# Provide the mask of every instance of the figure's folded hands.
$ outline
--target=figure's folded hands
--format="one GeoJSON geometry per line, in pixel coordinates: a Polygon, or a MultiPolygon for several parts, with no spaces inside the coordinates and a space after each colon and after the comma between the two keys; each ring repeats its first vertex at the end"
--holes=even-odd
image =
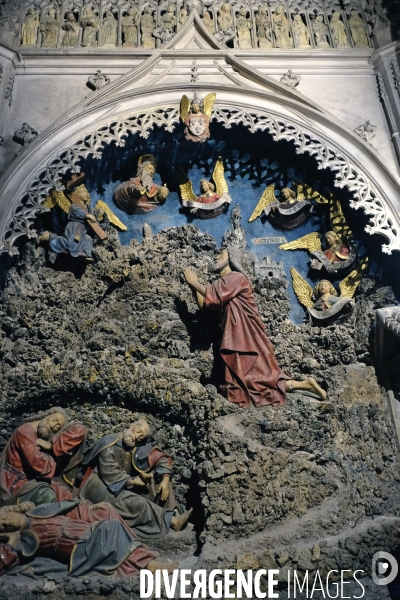
{"type": "Polygon", "coordinates": [[[186,282],[190,285],[192,285],[198,281],[197,276],[195,272],[195,271],[188,267],[186,267],[183,271],[186,282]]]}

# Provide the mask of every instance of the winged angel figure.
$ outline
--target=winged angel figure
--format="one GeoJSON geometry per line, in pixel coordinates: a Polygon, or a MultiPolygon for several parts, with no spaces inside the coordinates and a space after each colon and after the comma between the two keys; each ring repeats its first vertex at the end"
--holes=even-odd
{"type": "Polygon", "coordinates": [[[313,232],[301,237],[296,240],[283,244],[278,248],[282,250],[307,250],[313,258],[310,263],[310,268],[318,270],[325,269],[328,273],[333,274],[351,267],[356,259],[357,253],[355,245],[352,236],[352,232],[346,222],[340,202],[332,193],[330,199],[326,200],[321,195],[316,201],[320,203],[329,203],[329,214],[331,230],[321,236],[318,232],[313,232]],[[324,240],[325,249],[323,251],[322,240],[324,240]]]}
{"type": "Polygon", "coordinates": [[[290,270],[292,278],[293,288],[300,303],[305,307],[312,318],[319,324],[329,324],[333,321],[343,317],[352,312],[354,305],[353,297],[360,282],[368,266],[368,259],[366,256],[358,267],[351,272],[348,276],[339,283],[340,297],[332,283],[326,280],[319,281],[313,289],[309,284],[293,266],[290,270]]]}
{"type": "Polygon", "coordinates": [[[224,174],[224,167],[221,157],[217,161],[212,174],[212,182],[202,178],[200,185],[201,191],[198,197],[194,192],[192,182],[185,175],[186,181],[180,185],[181,201],[183,207],[189,209],[190,214],[203,219],[218,217],[222,212],[226,212],[232,200],[228,192],[228,186],[224,174]]]}
{"type": "MultiPolygon", "coordinates": [[[[44,207],[51,210],[57,207],[68,216],[72,203],[66,196],[63,191],[58,191],[54,189],[50,191],[43,204],[44,207]]],[[[106,214],[109,222],[121,231],[127,231],[127,228],[103,200],[98,200],[92,212],[96,213],[98,222],[102,222],[106,214]]]]}
{"type": "Polygon", "coordinates": [[[250,223],[259,217],[263,213],[267,216],[275,227],[285,230],[292,230],[303,224],[312,208],[311,197],[312,188],[306,188],[305,184],[300,183],[296,185],[296,191],[286,187],[280,191],[284,201],[280,202],[275,198],[275,184],[269,185],[264,192],[261,197],[249,220],[250,223]]]}
{"type": "Polygon", "coordinates": [[[210,125],[211,115],[216,97],[216,93],[211,93],[206,96],[203,101],[200,101],[197,95],[196,91],[192,101],[185,95],[182,97],[180,105],[180,115],[181,119],[185,125],[185,136],[188,141],[199,142],[205,142],[210,136],[209,123],[210,125]]]}

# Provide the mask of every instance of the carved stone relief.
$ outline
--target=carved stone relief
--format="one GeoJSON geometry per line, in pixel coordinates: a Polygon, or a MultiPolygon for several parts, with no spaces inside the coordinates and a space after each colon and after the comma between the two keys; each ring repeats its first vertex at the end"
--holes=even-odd
{"type": "Polygon", "coordinates": [[[373,125],[368,119],[366,122],[358,126],[354,129],[354,132],[361,137],[364,141],[368,143],[370,140],[374,138],[376,134],[377,126],[373,125]]]}
{"type": "Polygon", "coordinates": [[[46,48],[51,48],[56,46],[57,42],[59,27],[59,12],[51,5],[42,15],[40,21],[39,30],[41,34],[41,47],[46,48]]]}
{"type": "Polygon", "coordinates": [[[74,12],[71,11],[66,13],[64,22],[61,29],[65,32],[62,39],[62,47],[77,47],[80,33],[80,26],[77,20],[74,12]]]}
{"type": "Polygon", "coordinates": [[[394,84],[397,91],[400,97],[400,71],[398,66],[394,60],[391,61],[391,65],[393,76],[394,84]]]}
{"type": "MultiPolygon", "coordinates": [[[[336,186],[350,188],[353,196],[349,205],[355,209],[361,208],[369,215],[371,224],[364,229],[371,234],[377,233],[383,235],[388,243],[382,246],[382,251],[390,255],[394,249],[400,249],[400,236],[394,224],[395,221],[387,205],[371,184],[368,173],[363,171],[361,167],[353,164],[349,158],[326,140],[318,140],[314,133],[306,131],[295,123],[265,112],[231,107],[214,106],[213,118],[227,128],[240,124],[248,127],[251,132],[260,131],[269,131],[276,140],[291,140],[297,147],[299,153],[308,153],[313,156],[321,168],[328,168],[335,173],[336,186]]],[[[167,131],[172,132],[179,121],[179,108],[175,106],[162,108],[146,115],[141,111],[117,122],[102,125],[91,134],[86,136],[70,148],[50,160],[45,168],[41,167],[26,193],[26,198],[21,197],[14,206],[9,228],[3,232],[0,242],[0,251],[15,255],[19,253],[14,244],[21,236],[36,237],[36,233],[32,228],[37,213],[44,209],[42,204],[50,189],[60,189],[59,182],[67,172],[77,173],[81,171],[80,160],[89,156],[100,159],[103,145],[115,142],[116,146],[125,146],[124,138],[129,134],[136,134],[146,139],[154,126],[163,127],[167,131]]]]}
{"type": "Polygon", "coordinates": [[[14,136],[15,141],[16,141],[22,145],[25,146],[31,143],[39,134],[37,130],[29,125],[28,123],[24,122],[21,127],[21,128],[15,131],[14,136]]]}
{"type": "MultiPolygon", "coordinates": [[[[130,0],[124,3],[113,0],[85,0],[73,3],[68,0],[55,0],[45,6],[36,0],[27,0],[19,6],[6,0],[0,7],[0,22],[18,33],[20,47],[105,47],[111,49],[117,47],[140,47],[149,49],[160,47],[172,38],[187,22],[189,13],[183,0],[162,0],[157,3],[153,0],[130,0]]],[[[267,4],[264,0],[248,0],[244,2],[234,0],[230,2],[217,1],[200,11],[203,23],[209,32],[220,42],[234,48],[267,50],[272,47],[285,49],[298,48],[360,48],[372,46],[371,36],[378,21],[382,21],[378,6],[364,10],[360,0],[354,0],[345,11],[338,0],[323,4],[312,2],[306,5],[303,1],[273,0],[267,4]]]]}
{"type": "Polygon", "coordinates": [[[109,83],[110,83],[110,78],[102,73],[101,74],[101,70],[97,70],[95,75],[89,77],[88,80],[88,85],[94,90],[98,90],[100,89],[109,83]]]}
{"type": "Polygon", "coordinates": [[[21,33],[21,46],[36,46],[38,36],[39,24],[39,13],[32,8],[30,8],[27,12],[22,24],[21,33]]]}
{"type": "Polygon", "coordinates": [[[291,69],[290,69],[280,78],[280,82],[294,89],[298,86],[301,80],[301,76],[299,75],[295,75],[291,69]]]}
{"type": "Polygon", "coordinates": [[[5,89],[4,97],[6,101],[8,101],[9,106],[13,105],[12,104],[13,98],[13,94],[15,79],[15,74],[13,74],[9,76],[9,77],[7,85],[5,89]]]}
{"type": "Polygon", "coordinates": [[[213,2],[203,14],[203,22],[209,31],[214,34],[218,41],[234,48],[248,49],[250,40],[252,49],[267,50],[271,48],[291,49],[298,48],[316,48],[320,49],[337,48],[368,47],[372,45],[369,40],[372,32],[371,17],[367,17],[360,3],[356,0],[346,12],[338,0],[323,5],[313,1],[307,5],[301,0],[294,2],[273,0],[269,2],[252,1],[244,2],[213,2]]]}

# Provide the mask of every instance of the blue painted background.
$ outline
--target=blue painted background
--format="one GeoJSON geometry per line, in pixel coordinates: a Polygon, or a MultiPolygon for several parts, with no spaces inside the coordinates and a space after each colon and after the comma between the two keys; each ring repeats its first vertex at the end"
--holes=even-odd
{"type": "MultiPolygon", "coordinates": [[[[290,241],[312,231],[326,231],[324,207],[301,227],[291,232],[276,229],[264,217],[248,224],[249,218],[267,185],[275,182],[277,198],[282,187],[293,187],[293,182],[304,181],[325,195],[332,191],[341,199],[346,218],[353,229],[361,254],[365,252],[364,245],[366,235],[363,230],[367,220],[361,211],[356,212],[348,208],[349,193],[334,187],[333,173],[326,170],[318,170],[316,161],[308,155],[298,155],[293,144],[285,141],[275,142],[268,133],[251,133],[243,126],[234,126],[228,130],[218,123],[211,123],[211,140],[203,144],[185,141],[182,125],[178,125],[173,133],[157,128],[152,131],[146,141],[138,136],[129,136],[125,148],[116,147],[114,143],[105,147],[101,160],[90,158],[80,163],[87,176],[87,186],[91,194],[93,204],[100,198],[104,200],[127,227],[129,231],[120,233],[121,242],[126,245],[133,238],[141,242],[144,223],[148,223],[155,234],[165,227],[182,225],[190,222],[213,236],[219,246],[223,235],[230,226],[230,218],[233,207],[238,203],[242,214],[242,225],[247,231],[248,249],[256,254],[261,261],[267,254],[274,260],[283,262],[290,283],[289,267],[293,266],[313,284],[318,278],[308,269],[309,257],[306,252],[279,251],[277,245],[253,245],[252,238],[271,236],[284,236],[290,241]],[[117,208],[112,199],[113,193],[118,184],[136,175],[137,161],[144,152],[153,154],[158,162],[155,180],[157,184],[167,184],[170,193],[165,204],[148,214],[129,216],[117,208]],[[180,167],[193,182],[195,193],[199,193],[199,183],[202,178],[210,179],[216,161],[219,156],[223,158],[226,176],[232,201],[229,212],[211,220],[194,219],[182,211],[179,196],[180,167]]],[[[296,323],[300,323],[305,314],[289,284],[292,309],[289,317],[296,323]]],[[[375,236],[367,241],[373,252],[367,248],[369,257],[381,256],[380,247],[384,240],[375,236]]],[[[379,261],[372,260],[371,271],[380,274],[382,270],[379,261]]]]}

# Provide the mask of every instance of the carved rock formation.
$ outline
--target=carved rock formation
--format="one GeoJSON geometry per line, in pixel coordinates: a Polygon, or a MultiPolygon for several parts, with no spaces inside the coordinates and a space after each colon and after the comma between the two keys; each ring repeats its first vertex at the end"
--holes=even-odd
{"type": "MultiPolygon", "coordinates": [[[[179,508],[193,504],[195,529],[202,551],[195,568],[231,568],[267,568],[279,564],[283,580],[288,568],[319,570],[369,568],[371,552],[392,549],[400,540],[400,506],[396,490],[400,474],[386,396],[379,387],[372,362],[372,336],[375,310],[395,302],[390,288],[379,287],[371,278],[363,282],[351,322],[321,329],[304,324],[296,327],[288,320],[289,306],[286,278],[253,276],[251,255],[243,260],[250,276],[261,315],[281,365],[297,378],[311,374],[329,390],[329,401],[323,403],[291,393],[284,408],[241,411],[217,394],[221,371],[218,352],[218,314],[199,312],[180,272],[183,265],[193,266],[203,282],[211,279],[216,246],[212,237],[191,225],[171,228],[124,247],[111,232],[104,244],[95,244],[96,262],[85,269],[69,262],[49,266],[45,250],[28,242],[18,265],[10,271],[1,304],[2,400],[0,404],[0,427],[3,445],[23,413],[61,403],[89,427],[89,445],[106,433],[124,428],[135,412],[146,414],[153,427],[155,441],[172,454],[176,467],[175,486],[179,508]]],[[[158,543],[160,552],[194,561],[194,532],[189,531],[158,543]]],[[[123,598],[137,589],[121,582],[102,582],[96,579],[85,585],[86,594],[103,594],[107,587],[123,598]]],[[[80,597],[84,583],[67,579],[55,584],[57,591],[80,597]]],[[[6,576],[0,597],[16,597],[6,576]]],[[[30,582],[29,589],[43,590],[43,582],[30,582]]]]}

